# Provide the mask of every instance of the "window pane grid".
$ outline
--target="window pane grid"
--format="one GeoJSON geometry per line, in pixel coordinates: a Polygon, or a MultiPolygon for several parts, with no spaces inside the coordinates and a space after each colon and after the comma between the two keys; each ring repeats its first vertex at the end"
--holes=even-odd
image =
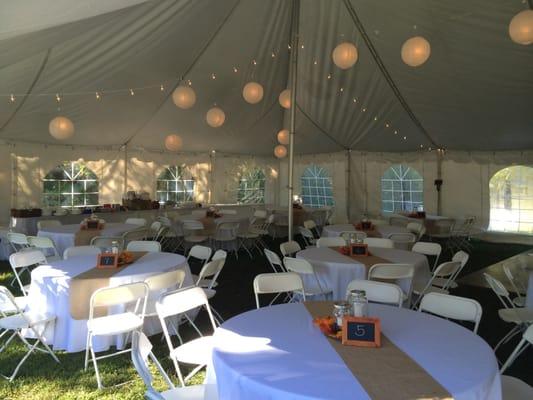
{"type": "Polygon", "coordinates": [[[241,204],[264,204],[265,200],[265,184],[266,178],[263,170],[256,168],[250,170],[245,172],[239,181],[239,187],[237,191],[237,202],[241,204]]]}
{"type": "Polygon", "coordinates": [[[332,182],[330,177],[326,170],[313,164],[305,170],[301,178],[302,201],[305,206],[316,208],[327,206],[333,206],[334,202],[332,186],[332,182]]]}
{"type": "Polygon", "coordinates": [[[405,211],[411,211],[416,210],[419,206],[423,206],[423,180],[420,174],[415,170],[409,167],[401,165],[394,165],[385,172],[381,180],[382,211],[391,213],[405,211]]]}
{"type": "Polygon", "coordinates": [[[169,202],[169,201],[177,203],[190,202],[194,201],[194,193],[195,179],[185,179],[183,176],[185,169],[183,166],[172,166],[165,169],[159,176],[156,183],[156,196],[158,201],[163,202],[169,202]]]}

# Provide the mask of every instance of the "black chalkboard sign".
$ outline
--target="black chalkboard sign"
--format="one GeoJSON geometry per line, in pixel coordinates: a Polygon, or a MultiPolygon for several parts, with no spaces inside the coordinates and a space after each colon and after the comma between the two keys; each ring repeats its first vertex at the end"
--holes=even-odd
{"type": "Polygon", "coordinates": [[[359,244],[352,244],[351,247],[351,255],[361,255],[366,256],[369,254],[368,251],[368,245],[366,244],[361,243],[359,244]]]}
{"type": "Polygon", "coordinates": [[[98,255],[97,266],[97,268],[117,268],[118,266],[118,261],[119,255],[114,253],[102,253],[98,255]]]}
{"type": "Polygon", "coordinates": [[[88,220],[87,223],[87,229],[91,230],[95,230],[99,228],[99,220],[88,220]]]}
{"type": "Polygon", "coordinates": [[[343,321],[342,344],[364,347],[381,347],[381,339],[380,320],[377,318],[355,317],[344,317],[343,321]]]}

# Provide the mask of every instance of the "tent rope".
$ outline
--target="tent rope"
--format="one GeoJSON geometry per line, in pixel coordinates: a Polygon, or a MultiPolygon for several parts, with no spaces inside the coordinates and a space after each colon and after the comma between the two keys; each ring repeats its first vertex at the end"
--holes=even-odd
{"type": "Polygon", "coordinates": [[[350,148],[345,145],[342,144],[324,129],[316,122],[312,119],[310,115],[309,115],[302,109],[298,103],[297,102],[296,107],[318,130],[326,136],[333,142],[337,145],[345,150],[350,150],[350,148]]]}
{"type": "Polygon", "coordinates": [[[32,92],[37,83],[41,76],[48,62],[50,54],[51,54],[52,48],[48,48],[44,58],[38,71],[28,89],[27,94],[18,105],[14,111],[8,119],[4,123],[0,128],[0,135],[14,118],[24,105],[29,96],[32,92]]]}
{"type": "Polygon", "coordinates": [[[366,32],[365,28],[358,17],[356,12],[349,0],[342,0],[351,18],[362,37],[365,43],[376,63],[393,92],[396,97],[410,118],[432,145],[434,147],[440,148],[416,116],[398,88],[389,72],[385,66],[373,44],[366,32]]]}
{"type": "Polygon", "coordinates": [[[241,0],[237,0],[235,4],[224,18],[213,34],[208,40],[197,55],[183,73],[178,77],[178,81],[172,87],[151,116],[147,120],[145,123],[130,136],[126,140],[123,145],[128,145],[132,139],[140,133],[152,120],[159,112],[164,105],[172,95],[174,91],[180,84],[184,79],[185,76],[189,73],[212,43],[234,12],[237,7],[241,2],[241,0]]]}

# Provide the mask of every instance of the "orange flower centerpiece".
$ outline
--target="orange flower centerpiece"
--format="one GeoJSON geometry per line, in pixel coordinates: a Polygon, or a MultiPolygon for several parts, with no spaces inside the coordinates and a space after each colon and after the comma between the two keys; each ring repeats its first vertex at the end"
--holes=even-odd
{"type": "Polygon", "coordinates": [[[128,251],[123,251],[119,256],[119,264],[122,265],[129,264],[133,262],[134,258],[132,253],[128,251]]]}
{"type": "Polygon", "coordinates": [[[325,317],[317,317],[313,319],[313,324],[319,328],[323,334],[324,334],[335,339],[342,339],[342,331],[337,324],[335,317],[331,316],[327,316],[325,317]]]}

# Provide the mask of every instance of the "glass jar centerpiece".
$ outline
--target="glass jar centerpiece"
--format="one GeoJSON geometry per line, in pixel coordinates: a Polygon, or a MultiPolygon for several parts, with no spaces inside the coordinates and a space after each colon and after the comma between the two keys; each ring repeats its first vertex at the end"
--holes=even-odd
{"type": "Polygon", "coordinates": [[[343,301],[339,302],[334,302],[333,315],[334,315],[336,324],[339,329],[342,328],[343,317],[346,316],[350,316],[352,312],[352,307],[350,303],[343,301]]]}
{"type": "Polygon", "coordinates": [[[347,301],[351,306],[352,315],[356,317],[366,317],[368,314],[368,301],[366,296],[366,292],[363,290],[351,290],[348,296],[347,301]]]}

